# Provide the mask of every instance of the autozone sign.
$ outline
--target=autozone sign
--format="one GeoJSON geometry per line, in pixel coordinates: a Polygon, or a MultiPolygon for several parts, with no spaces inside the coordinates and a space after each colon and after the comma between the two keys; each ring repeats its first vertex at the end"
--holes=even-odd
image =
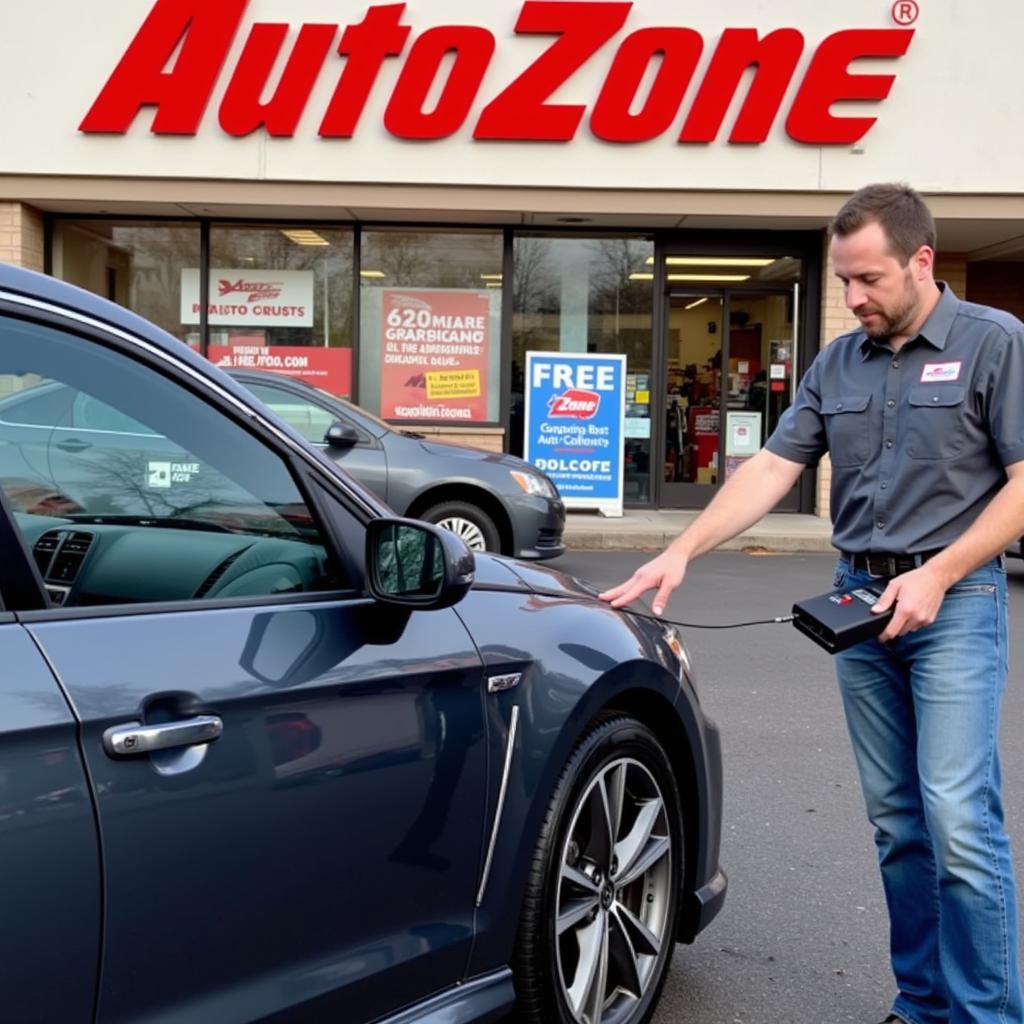
{"type": "MultiPolygon", "coordinates": [[[[633,2],[525,0],[513,29],[516,36],[544,37],[551,42],[513,81],[483,85],[497,47],[516,45],[477,25],[439,25],[415,31],[406,21],[406,3],[370,5],[361,21],[344,26],[328,23],[301,24],[286,58],[281,53],[292,27],[286,23],[254,22],[228,78],[218,110],[219,125],[229,136],[242,137],[262,129],[272,137],[292,137],[321,74],[334,76],[334,92],[320,116],[318,136],[329,139],[352,139],[385,62],[399,61],[399,70],[383,115],[385,129],[400,140],[446,139],[461,130],[475,109],[471,135],[477,140],[571,141],[586,117],[591,134],[611,143],[640,143],[662,136],[675,124],[690,86],[695,88],[677,140],[682,143],[713,143],[749,69],[755,70],[728,136],[729,143],[764,143],[781,112],[788,136],[802,144],[852,144],[867,134],[877,117],[835,113],[832,106],[845,101],[884,101],[896,75],[850,69],[861,58],[897,60],[907,52],[916,30],[910,27],[844,29],[809,44],[799,29],[785,26],[765,33],[751,27],[725,27],[715,40],[683,26],[626,28],[633,2]],[[551,96],[605,47],[616,46],[606,77],[590,103],[554,102],[551,96]],[[810,56],[784,113],[781,108],[806,54],[810,56]],[[281,59],[283,67],[272,94],[264,99],[271,73],[281,59]],[[693,81],[706,49],[710,56],[698,83],[693,81]]],[[[158,135],[196,135],[243,22],[248,0],[157,0],[78,128],[84,133],[127,133],[144,107],[156,108],[149,131],[158,135]]]]}

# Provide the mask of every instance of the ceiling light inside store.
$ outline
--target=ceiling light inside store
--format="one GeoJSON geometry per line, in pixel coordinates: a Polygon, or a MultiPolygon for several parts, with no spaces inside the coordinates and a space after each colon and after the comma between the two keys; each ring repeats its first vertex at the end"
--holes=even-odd
{"type": "Polygon", "coordinates": [[[689,310],[694,308],[708,301],[708,297],[702,297],[684,306],[684,310],[689,310]]]}
{"type": "Polygon", "coordinates": [[[504,276],[500,273],[482,273],[479,275],[482,280],[489,281],[494,281],[501,282],[504,276]]]}
{"type": "Polygon", "coordinates": [[[487,281],[485,284],[486,288],[502,288],[502,282],[487,281]]]}
{"type": "Polygon", "coordinates": [[[750,275],[716,274],[667,274],[667,281],[713,282],[740,282],[749,280],[750,275]]]}
{"type": "MultiPolygon", "coordinates": [[[[705,266],[728,267],[765,267],[775,262],[775,258],[731,257],[690,256],[686,257],[666,257],[665,261],[668,266],[705,266]]],[[[645,262],[649,265],[654,265],[654,256],[647,258],[645,262]]]]}
{"type": "Polygon", "coordinates": [[[634,272],[629,275],[629,280],[634,281],[646,281],[653,280],[653,273],[639,272],[634,272]]]}
{"type": "Polygon", "coordinates": [[[281,233],[293,243],[304,246],[329,246],[330,242],[315,231],[303,229],[287,230],[282,229],[281,233]]]}
{"type": "Polygon", "coordinates": [[[383,278],[387,276],[385,272],[378,270],[360,270],[360,276],[366,278],[371,278],[376,279],[383,278]]]}

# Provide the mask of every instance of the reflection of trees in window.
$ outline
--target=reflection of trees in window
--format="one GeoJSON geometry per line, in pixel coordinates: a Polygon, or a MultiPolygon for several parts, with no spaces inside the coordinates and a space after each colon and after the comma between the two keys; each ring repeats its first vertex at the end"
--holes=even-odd
{"type": "Polygon", "coordinates": [[[516,239],[514,251],[513,306],[516,313],[536,313],[556,308],[558,291],[557,271],[551,267],[550,258],[551,243],[549,239],[528,237],[516,239]]]}
{"type": "Polygon", "coordinates": [[[368,287],[481,288],[485,285],[481,273],[500,273],[502,262],[502,243],[500,234],[470,235],[456,233],[380,231],[364,233],[363,240],[362,270],[383,272],[384,278],[366,280],[362,283],[368,287]]]}
{"type": "Polygon", "coordinates": [[[630,275],[637,273],[652,273],[652,265],[645,263],[652,254],[652,245],[647,241],[630,239],[600,239],[592,244],[594,255],[590,308],[593,313],[610,313],[651,315],[651,280],[631,280],[630,275]]]}
{"type": "MultiPolygon", "coordinates": [[[[313,327],[265,327],[269,345],[324,345],[324,322],[326,318],[330,346],[349,347],[352,343],[352,317],[351,313],[353,254],[352,235],[348,232],[318,228],[311,229],[329,245],[301,245],[283,234],[293,229],[285,225],[278,228],[212,227],[211,232],[211,267],[233,269],[243,273],[246,269],[311,271],[314,275],[313,294],[313,327]]],[[[211,298],[216,295],[214,282],[211,286],[211,298]]]]}

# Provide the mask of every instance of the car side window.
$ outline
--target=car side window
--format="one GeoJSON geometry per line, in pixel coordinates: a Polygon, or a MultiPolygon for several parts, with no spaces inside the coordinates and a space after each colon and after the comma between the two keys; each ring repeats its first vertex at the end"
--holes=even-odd
{"type": "Polygon", "coordinates": [[[152,368],[89,339],[37,324],[0,316],[0,482],[20,532],[39,569],[52,603],[71,606],[255,597],[339,589],[349,585],[287,465],[272,449],[192,391],[152,368]]]}
{"type": "Polygon", "coordinates": [[[263,403],[307,440],[316,444],[323,444],[327,430],[338,418],[329,410],[313,402],[304,399],[288,391],[268,385],[247,383],[246,387],[263,403]]]}

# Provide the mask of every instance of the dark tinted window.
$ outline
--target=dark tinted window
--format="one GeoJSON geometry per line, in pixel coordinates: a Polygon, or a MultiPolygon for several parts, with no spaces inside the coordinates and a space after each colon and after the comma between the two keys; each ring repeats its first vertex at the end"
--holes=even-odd
{"type": "Polygon", "coordinates": [[[0,481],[55,602],[84,604],[250,596],[316,590],[341,584],[318,527],[284,461],[258,439],[184,387],[144,365],[89,340],[37,325],[0,317],[0,415],[0,481]],[[32,421],[15,415],[25,407],[34,408],[32,421]]]}

